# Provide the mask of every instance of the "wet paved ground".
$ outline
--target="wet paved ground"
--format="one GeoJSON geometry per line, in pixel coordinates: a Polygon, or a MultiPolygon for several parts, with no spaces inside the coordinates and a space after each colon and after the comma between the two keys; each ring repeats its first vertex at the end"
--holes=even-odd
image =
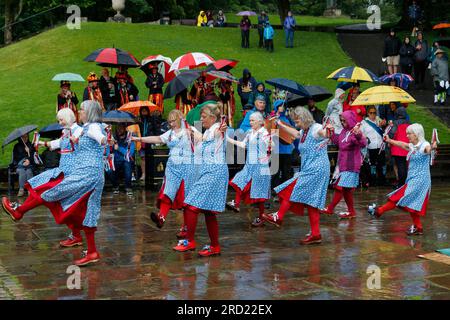
{"type": "MultiPolygon", "coordinates": [[[[60,249],[57,242],[67,234],[65,227],[56,225],[45,208],[39,208],[28,214],[23,221],[15,224],[3,215],[0,218],[0,299],[391,299],[450,299],[450,266],[442,263],[418,259],[417,255],[450,246],[450,186],[434,185],[428,214],[424,222],[425,235],[413,238],[405,236],[404,231],[410,224],[409,216],[399,211],[388,214],[381,220],[371,220],[365,212],[365,205],[371,201],[382,202],[387,189],[373,189],[369,191],[357,191],[355,201],[359,217],[352,221],[340,221],[335,217],[322,217],[322,235],[325,241],[319,246],[300,246],[297,241],[309,231],[307,218],[288,214],[281,229],[268,225],[256,231],[249,226],[255,212],[249,207],[238,214],[227,211],[219,216],[222,253],[221,257],[201,258],[195,253],[176,253],[170,249],[176,243],[175,234],[182,219],[181,214],[171,213],[163,230],[155,228],[147,215],[153,207],[154,193],[137,191],[132,200],[123,195],[116,196],[105,192],[103,214],[97,235],[98,248],[102,256],[101,263],[81,270],[81,290],[68,290],[66,284],[68,275],[66,271],[72,260],[80,256],[82,248],[60,249]],[[367,289],[367,268],[374,263],[381,269],[381,290],[367,289]]],[[[208,239],[203,219],[199,219],[197,235],[198,244],[205,244],[208,239]]],[[[343,202],[337,209],[344,209],[343,202]]]]}

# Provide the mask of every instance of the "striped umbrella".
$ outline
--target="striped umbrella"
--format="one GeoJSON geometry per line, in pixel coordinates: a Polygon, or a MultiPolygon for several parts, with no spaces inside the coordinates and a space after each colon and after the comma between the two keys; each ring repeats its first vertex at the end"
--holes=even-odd
{"type": "Polygon", "coordinates": [[[192,53],[188,53],[181,56],[176,59],[170,67],[169,72],[173,72],[179,70],[191,69],[211,64],[215,62],[213,58],[206,54],[198,52],[194,52],[192,53]]]}
{"type": "Polygon", "coordinates": [[[351,66],[353,67],[344,67],[334,71],[326,78],[336,80],[340,82],[344,81],[349,82],[358,82],[356,81],[365,82],[379,82],[378,77],[374,73],[367,69],[359,67],[351,66]]]}
{"type": "Polygon", "coordinates": [[[172,72],[169,73],[169,70],[173,62],[170,58],[159,54],[160,55],[155,55],[149,56],[145,58],[142,60],[140,69],[147,75],[149,76],[152,65],[157,65],[158,69],[158,72],[162,74],[166,83],[172,80],[175,76],[176,75],[172,72]]]}
{"type": "Polygon", "coordinates": [[[93,52],[83,60],[90,62],[97,62],[100,66],[107,67],[112,67],[125,66],[129,68],[137,67],[141,66],[140,65],[139,61],[130,53],[120,49],[116,48],[100,48],[93,52]]]}

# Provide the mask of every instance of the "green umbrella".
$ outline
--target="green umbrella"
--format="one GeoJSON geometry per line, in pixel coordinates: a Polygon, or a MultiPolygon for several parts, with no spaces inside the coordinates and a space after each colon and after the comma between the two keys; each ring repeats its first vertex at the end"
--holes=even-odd
{"type": "Polygon", "coordinates": [[[217,104],[217,101],[209,100],[197,105],[196,107],[189,111],[187,115],[186,116],[186,120],[189,124],[193,126],[195,122],[199,121],[200,119],[200,114],[201,108],[207,104],[211,103],[213,104],[217,104]]]}
{"type": "Polygon", "coordinates": [[[68,81],[79,82],[83,82],[85,81],[83,77],[81,75],[73,73],[62,73],[55,75],[52,79],[52,81],[68,81]]]}

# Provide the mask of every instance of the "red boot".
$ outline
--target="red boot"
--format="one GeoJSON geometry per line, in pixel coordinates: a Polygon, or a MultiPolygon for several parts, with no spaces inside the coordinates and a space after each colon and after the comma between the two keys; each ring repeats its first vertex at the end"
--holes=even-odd
{"type": "Polygon", "coordinates": [[[74,264],[78,266],[85,266],[89,264],[97,262],[100,260],[100,256],[98,252],[88,253],[86,252],[85,256],[82,258],[78,260],[74,261],[74,264]]]}
{"type": "Polygon", "coordinates": [[[15,202],[10,202],[8,198],[7,197],[3,197],[2,200],[2,206],[4,210],[13,221],[17,221],[22,219],[23,215],[17,211],[17,208],[20,206],[15,202]]]}
{"type": "Polygon", "coordinates": [[[181,227],[176,235],[177,238],[180,239],[186,239],[187,237],[187,227],[188,226],[185,225],[181,226],[181,227]]]}
{"type": "Polygon", "coordinates": [[[59,243],[61,247],[70,247],[79,246],[83,244],[83,241],[81,237],[76,237],[72,235],[71,235],[65,240],[63,240],[59,243]]]}
{"type": "Polygon", "coordinates": [[[192,251],[196,249],[196,244],[194,241],[190,242],[187,240],[179,240],[177,246],[173,247],[173,250],[180,252],[192,251]]]}
{"type": "Polygon", "coordinates": [[[200,256],[205,257],[216,255],[220,255],[220,246],[216,246],[214,247],[209,245],[205,245],[202,250],[198,253],[200,256]]]}
{"type": "Polygon", "coordinates": [[[266,221],[278,227],[280,227],[282,223],[282,220],[279,219],[278,214],[276,211],[275,213],[271,214],[262,214],[262,218],[266,221]]]}
{"type": "Polygon", "coordinates": [[[312,234],[308,234],[304,239],[299,241],[300,244],[302,245],[319,244],[321,243],[321,235],[315,236],[310,235],[312,234]]]}
{"type": "Polygon", "coordinates": [[[150,216],[152,221],[156,224],[156,226],[160,229],[162,228],[165,222],[165,221],[164,217],[162,217],[158,214],[154,212],[151,212],[150,216]]]}

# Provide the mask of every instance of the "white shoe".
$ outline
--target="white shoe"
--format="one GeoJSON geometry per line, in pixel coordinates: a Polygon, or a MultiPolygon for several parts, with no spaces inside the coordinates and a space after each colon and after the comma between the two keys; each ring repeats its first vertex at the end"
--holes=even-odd
{"type": "Polygon", "coordinates": [[[22,188],[20,188],[18,192],[17,197],[23,197],[25,193],[24,189],[22,188]]]}

